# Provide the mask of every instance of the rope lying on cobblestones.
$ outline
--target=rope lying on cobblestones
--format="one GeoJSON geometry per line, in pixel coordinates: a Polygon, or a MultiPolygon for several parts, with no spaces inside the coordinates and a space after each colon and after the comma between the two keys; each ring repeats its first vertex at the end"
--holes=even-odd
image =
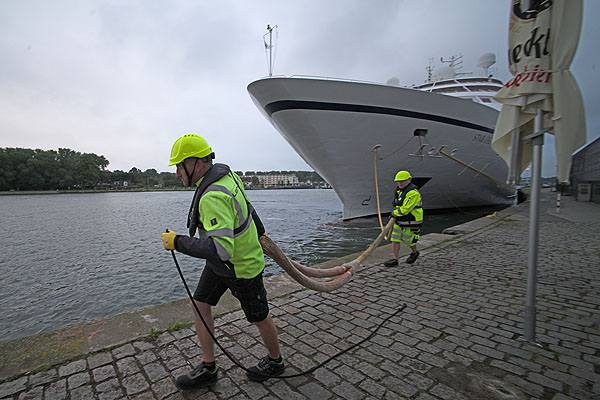
{"type": "MultiPolygon", "coordinates": [[[[253,374],[261,374],[267,377],[272,378],[287,379],[302,376],[313,372],[335,358],[343,354],[360,345],[373,337],[382,326],[390,319],[404,310],[408,306],[404,303],[400,308],[393,313],[387,316],[367,337],[339,352],[317,365],[305,371],[299,373],[288,375],[270,376],[257,371],[252,371],[253,374]]],[[[212,339],[226,356],[236,365],[246,371],[249,370],[233,357],[218,341],[211,330],[209,328],[195,302],[182,272],[174,251],[170,250],[181,279],[183,283],[189,298],[195,310],[199,316],[205,328],[210,335],[212,339]]]]}
{"type": "Polygon", "coordinates": [[[288,258],[277,245],[267,236],[263,234],[260,238],[260,243],[265,254],[272,259],[286,272],[296,281],[305,287],[318,291],[325,292],[329,292],[339,288],[351,279],[356,269],[361,266],[363,261],[377,248],[388,231],[392,229],[394,219],[390,219],[386,226],[378,236],[360,256],[353,260],[340,266],[322,269],[307,267],[288,258]],[[335,279],[329,280],[316,280],[311,278],[326,278],[329,277],[336,277],[335,279]]]}

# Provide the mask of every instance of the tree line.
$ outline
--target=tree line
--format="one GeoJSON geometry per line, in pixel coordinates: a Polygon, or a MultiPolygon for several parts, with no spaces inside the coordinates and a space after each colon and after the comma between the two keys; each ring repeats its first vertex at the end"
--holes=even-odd
{"type": "MultiPolygon", "coordinates": [[[[120,170],[110,171],[106,169],[110,162],[103,156],[90,153],[82,153],[66,148],[61,148],[57,150],[48,150],[17,148],[0,148],[0,191],[21,190],[72,190],[158,187],[168,188],[183,187],[181,182],[173,172],[158,172],[154,169],[148,169],[144,171],[134,167],[127,172],[120,170]]],[[[278,171],[260,172],[248,171],[244,174],[240,171],[236,171],[237,175],[292,174],[297,175],[300,181],[320,182],[324,180],[316,172],[302,171],[278,171]]]]}
{"type": "Polygon", "coordinates": [[[110,162],[103,156],[90,153],[82,153],[66,148],[61,148],[57,150],[48,150],[17,148],[0,148],[0,190],[4,191],[13,190],[56,190],[109,188],[129,186],[137,187],[146,186],[182,186],[180,180],[176,178],[175,174],[167,172],[159,173],[153,169],[142,171],[134,167],[128,172],[119,170],[111,171],[106,169],[110,162]]]}

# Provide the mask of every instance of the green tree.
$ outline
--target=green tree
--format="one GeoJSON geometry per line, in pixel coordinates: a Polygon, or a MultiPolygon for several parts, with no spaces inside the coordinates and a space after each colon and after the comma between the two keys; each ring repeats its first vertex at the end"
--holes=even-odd
{"type": "Polygon", "coordinates": [[[91,187],[92,188],[96,186],[100,179],[100,172],[108,165],[108,161],[102,156],[98,156],[94,154],[86,153],[82,154],[76,153],[76,164],[79,172],[78,177],[79,181],[78,183],[81,188],[91,187]]]}
{"type": "Polygon", "coordinates": [[[165,172],[161,172],[160,174],[160,178],[164,187],[182,187],[183,185],[180,179],[176,177],[176,173],[165,172]]]}
{"type": "Polygon", "coordinates": [[[159,184],[159,176],[158,172],[154,169],[148,169],[142,173],[145,178],[145,185],[149,187],[151,187],[159,184]]]}
{"type": "Polygon", "coordinates": [[[129,178],[129,174],[121,170],[114,170],[112,174],[113,181],[113,185],[122,186],[123,186],[125,182],[128,182],[129,178]]]}
{"type": "Polygon", "coordinates": [[[145,183],[145,179],[142,175],[142,171],[136,167],[132,167],[128,173],[128,179],[131,186],[139,186],[145,183]]]}

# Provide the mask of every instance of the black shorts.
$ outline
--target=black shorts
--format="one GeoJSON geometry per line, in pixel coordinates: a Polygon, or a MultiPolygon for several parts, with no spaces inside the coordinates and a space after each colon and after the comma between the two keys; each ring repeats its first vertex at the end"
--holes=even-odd
{"type": "Polygon", "coordinates": [[[267,300],[267,294],[263,282],[262,273],[251,279],[234,279],[222,277],[215,274],[209,267],[205,267],[203,271],[193,296],[194,299],[200,302],[206,303],[212,306],[216,306],[218,302],[227,289],[239,300],[247,320],[252,323],[262,321],[269,315],[269,308],[267,300]]]}

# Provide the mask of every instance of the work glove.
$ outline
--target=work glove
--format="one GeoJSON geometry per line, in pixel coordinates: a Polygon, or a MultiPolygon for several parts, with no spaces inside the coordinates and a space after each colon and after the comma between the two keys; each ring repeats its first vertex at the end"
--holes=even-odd
{"type": "Polygon", "coordinates": [[[163,245],[166,250],[175,250],[175,239],[177,235],[176,233],[167,229],[167,232],[161,234],[162,240],[163,245]]]}

